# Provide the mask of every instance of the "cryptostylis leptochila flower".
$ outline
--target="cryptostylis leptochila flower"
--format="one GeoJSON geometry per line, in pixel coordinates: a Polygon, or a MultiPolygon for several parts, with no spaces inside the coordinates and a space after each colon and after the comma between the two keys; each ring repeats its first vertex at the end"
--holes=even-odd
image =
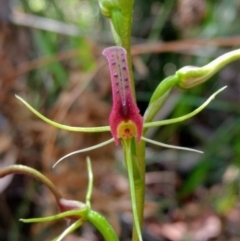
{"type": "Polygon", "coordinates": [[[91,147],[86,148],[72,152],[59,159],[54,165],[55,166],[66,158],[72,155],[92,150],[114,142],[119,145],[119,139],[123,145],[126,166],[128,171],[134,221],[138,238],[139,241],[142,241],[140,218],[139,218],[136,205],[137,201],[134,179],[134,155],[132,152],[131,139],[135,138],[138,143],[141,140],[153,144],[169,148],[171,148],[202,153],[202,152],[194,149],[169,145],[149,139],[143,136],[143,128],[148,128],[171,124],[183,121],[195,115],[205,108],[215,97],[219,93],[225,89],[226,87],[221,88],[206,100],[202,105],[192,112],[181,117],[166,120],[143,123],[143,119],[137,106],[132,94],[129,73],[126,55],[126,51],[123,47],[115,46],[104,49],[103,54],[107,59],[109,65],[112,89],[112,109],[109,118],[110,128],[109,126],[97,127],[73,127],[60,124],[47,118],[41,114],[32,107],[24,100],[18,96],[16,97],[22,102],[35,114],[47,123],[64,130],[80,132],[100,132],[111,131],[112,135],[111,139],[91,147]]]}
{"type": "Polygon", "coordinates": [[[118,46],[115,46],[104,49],[103,54],[107,59],[109,65],[112,89],[112,108],[109,119],[110,126],[112,135],[114,138],[116,144],[118,144],[120,138],[126,139],[134,137],[139,141],[141,137],[143,128],[143,119],[139,112],[140,112],[134,100],[132,95],[130,82],[129,75],[128,65],[126,55],[126,50],[123,48],[118,46]]]}
{"type": "Polygon", "coordinates": [[[172,148],[180,150],[191,151],[201,153],[201,151],[189,148],[170,145],[155,141],[142,136],[143,128],[149,128],[172,124],[183,121],[192,117],[201,111],[214,99],[216,95],[223,91],[226,87],[221,88],[213,94],[200,106],[192,112],[183,116],[167,120],[156,121],[145,123],[143,123],[143,118],[141,115],[132,95],[126,52],[124,48],[117,46],[113,46],[103,50],[103,54],[107,59],[109,64],[112,89],[112,97],[113,101],[112,108],[109,119],[110,126],[94,127],[74,127],[61,124],[53,121],[47,118],[37,111],[24,100],[20,96],[15,96],[28,108],[36,115],[44,121],[58,128],[65,130],[77,132],[87,132],[91,133],[96,132],[102,132],[111,131],[113,138],[93,146],[85,148],[69,153],[58,160],[54,165],[55,166],[69,156],[93,150],[114,142],[119,145],[119,139],[124,140],[134,138],[138,141],[141,139],[152,144],[168,148],[172,148]]]}

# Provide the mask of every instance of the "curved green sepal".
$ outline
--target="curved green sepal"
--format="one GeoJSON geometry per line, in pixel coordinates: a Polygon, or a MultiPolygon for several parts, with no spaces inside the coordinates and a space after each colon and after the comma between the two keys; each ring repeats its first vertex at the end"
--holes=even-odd
{"type": "Polygon", "coordinates": [[[73,127],[65,125],[60,124],[51,120],[47,118],[37,111],[23,99],[20,96],[16,95],[15,95],[17,99],[18,99],[32,112],[41,119],[47,123],[55,127],[65,130],[76,132],[86,132],[90,133],[99,132],[103,132],[110,131],[110,127],[109,126],[97,127],[73,127]]]}
{"type": "Polygon", "coordinates": [[[162,125],[167,125],[183,121],[192,117],[202,111],[216,96],[217,95],[225,89],[228,87],[226,86],[224,86],[213,94],[199,107],[192,112],[183,116],[171,119],[159,121],[152,122],[146,123],[144,123],[144,128],[155,127],[164,126],[162,125]]]}
{"type": "Polygon", "coordinates": [[[188,89],[203,83],[206,81],[217,72],[228,64],[236,60],[240,60],[240,49],[239,49],[227,53],[219,57],[203,67],[189,66],[184,67],[177,71],[176,74],[178,76],[179,80],[178,85],[179,87],[184,89],[188,89]]]}
{"type": "Polygon", "coordinates": [[[89,209],[87,208],[83,208],[85,209],[77,210],[72,210],[64,212],[54,215],[46,217],[39,218],[21,219],[20,220],[21,222],[28,223],[46,222],[53,221],[64,218],[73,217],[73,216],[82,220],[86,220],[88,215],[89,209]]]}

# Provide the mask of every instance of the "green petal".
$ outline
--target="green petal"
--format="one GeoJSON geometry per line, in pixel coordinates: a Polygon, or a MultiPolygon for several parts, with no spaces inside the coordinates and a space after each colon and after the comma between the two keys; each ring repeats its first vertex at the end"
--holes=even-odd
{"type": "Polygon", "coordinates": [[[60,236],[53,240],[51,241],[60,241],[69,234],[76,230],[78,228],[83,224],[83,220],[78,220],[72,224],[66,229],[64,231],[60,236]]]}
{"type": "Polygon", "coordinates": [[[74,216],[85,217],[87,212],[88,212],[88,209],[84,208],[86,209],[76,210],[72,210],[68,211],[58,214],[46,217],[38,218],[25,219],[21,219],[19,220],[25,223],[30,223],[45,222],[54,221],[59,219],[66,218],[72,216],[74,216]]]}
{"type": "Polygon", "coordinates": [[[75,151],[68,154],[59,159],[53,166],[53,168],[63,160],[68,157],[76,154],[85,152],[93,150],[109,144],[113,142],[114,142],[114,138],[112,138],[108,140],[99,144],[86,148],[75,151]]]}
{"type": "Polygon", "coordinates": [[[159,142],[143,137],[141,137],[142,140],[149,143],[159,146],[168,148],[181,150],[195,152],[202,154],[203,153],[202,151],[190,148],[177,146],[173,145],[169,145],[164,143],[159,142]]]}

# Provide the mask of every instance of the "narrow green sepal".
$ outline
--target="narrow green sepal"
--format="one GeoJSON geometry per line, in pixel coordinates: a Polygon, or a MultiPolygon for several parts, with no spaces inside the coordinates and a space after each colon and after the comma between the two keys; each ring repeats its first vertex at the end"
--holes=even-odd
{"type": "Polygon", "coordinates": [[[74,216],[79,217],[77,218],[85,220],[89,211],[89,209],[87,208],[79,210],[73,210],[64,212],[54,215],[46,217],[38,218],[23,219],[19,219],[19,221],[26,223],[30,223],[45,222],[54,221],[59,219],[66,218],[74,216]]]}
{"type": "Polygon", "coordinates": [[[76,132],[90,132],[88,133],[101,132],[110,131],[110,127],[109,126],[95,127],[75,127],[64,125],[61,124],[53,121],[44,116],[36,110],[29,104],[24,99],[17,95],[14,96],[19,100],[33,113],[41,119],[47,123],[51,125],[60,129],[76,132]]]}
{"type": "Polygon", "coordinates": [[[209,103],[221,92],[228,87],[226,86],[224,86],[211,95],[203,104],[193,111],[183,116],[171,119],[164,120],[151,122],[145,123],[144,124],[144,128],[158,127],[160,126],[172,124],[176,123],[181,122],[190,118],[202,111],[205,107],[206,108],[209,103]]]}
{"type": "Polygon", "coordinates": [[[187,151],[194,152],[198,153],[203,154],[203,151],[202,151],[195,149],[184,147],[179,146],[171,145],[156,141],[149,139],[145,137],[141,137],[142,140],[146,142],[151,143],[151,144],[163,147],[173,149],[187,151]]]}

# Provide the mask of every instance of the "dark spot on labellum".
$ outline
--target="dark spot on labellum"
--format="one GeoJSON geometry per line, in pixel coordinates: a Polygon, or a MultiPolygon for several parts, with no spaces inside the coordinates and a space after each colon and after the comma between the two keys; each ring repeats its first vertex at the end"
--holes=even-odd
{"type": "Polygon", "coordinates": [[[126,116],[127,116],[128,111],[127,108],[126,103],[122,105],[123,115],[126,116]]]}
{"type": "Polygon", "coordinates": [[[116,63],[117,62],[112,62],[112,65],[115,65],[116,63]]]}
{"type": "Polygon", "coordinates": [[[119,82],[116,82],[117,87],[119,84],[119,82]]]}
{"type": "Polygon", "coordinates": [[[128,81],[128,78],[123,79],[126,81],[128,81]]]}
{"type": "Polygon", "coordinates": [[[114,73],[114,77],[118,77],[118,74],[116,73],[114,73]]]}
{"type": "Polygon", "coordinates": [[[125,62],[125,59],[122,59],[122,62],[125,62]]]}
{"type": "Polygon", "coordinates": [[[119,90],[116,90],[116,93],[119,93],[119,90]]]}
{"type": "Polygon", "coordinates": [[[129,85],[125,85],[126,90],[128,87],[129,89],[129,85]]]}
{"type": "Polygon", "coordinates": [[[122,69],[125,70],[126,70],[126,66],[123,66],[122,69]]]}

